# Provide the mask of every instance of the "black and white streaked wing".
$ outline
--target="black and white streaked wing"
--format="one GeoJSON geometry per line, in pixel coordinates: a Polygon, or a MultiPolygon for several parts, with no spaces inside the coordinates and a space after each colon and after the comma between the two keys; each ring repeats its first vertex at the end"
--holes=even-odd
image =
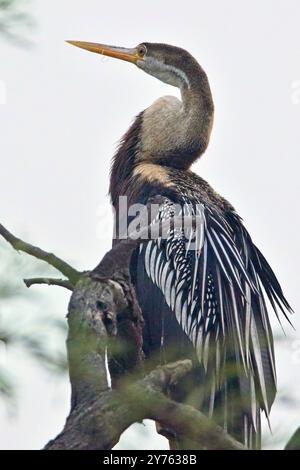
{"type": "MultiPolygon", "coordinates": [[[[264,288],[274,308],[278,305],[283,310],[289,308],[276,278],[268,264],[254,244],[243,226],[240,218],[233,212],[226,216],[218,210],[200,203],[192,205],[183,203],[180,214],[196,216],[195,230],[186,231],[183,227],[170,227],[166,237],[148,241],[140,247],[140,255],[143,259],[146,272],[153,283],[158,287],[183,330],[193,343],[200,362],[211,377],[210,413],[213,413],[215,395],[229,383],[227,363],[232,361],[239,377],[239,385],[241,392],[247,390],[243,397],[248,426],[246,439],[250,439],[251,429],[255,431],[258,426],[258,408],[263,408],[268,415],[274,397],[276,384],[272,335],[262,290],[264,288]]],[[[162,221],[180,215],[172,201],[165,198],[155,219],[162,221]]]]}

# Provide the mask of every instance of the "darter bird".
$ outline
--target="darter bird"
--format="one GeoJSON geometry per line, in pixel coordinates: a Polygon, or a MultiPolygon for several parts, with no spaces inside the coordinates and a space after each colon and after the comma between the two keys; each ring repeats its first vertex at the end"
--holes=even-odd
{"type": "MultiPolygon", "coordinates": [[[[278,317],[280,309],[286,317],[291,310],[274,273],[263,255],[253,242],[242,221],[232,205],[213,190],[206,181],[191,171],[191,166],[205,151],[208,145],[213,124],[214,106],[207,75],[191,54],[180,48],[164,44],[146,42],[130,49],[85,42],[69,41],[73,45],[90,51],[130,62],[145,72],[168,84],[180,89],[181,99],[165,95],[139,114],[122,140],[112,162],[110,184],[110,193],[113,206],[120,213],[119,198],[126,196],[129,208],[134,204],[147,204],[152,201],[159,201],[155,221],[163,221],[180,216],[195,216],[198,222],[192,238],[180,227],[170,226],[166,236],[158,236],[140,244],[131,261],[132,278],[145,322],[144,335],[145,355],[161,362],[190,357],[194,365],[192,372],[173,392],[174,397],[192,404],[212,418],[233,436],[250,448],[260,448],[262,411],[268,417],[276,392],[276,378],[273,339],[265,300],[266,296],[278,317]]],[[[126,225],[131,220],[126,216],[126,225]]]]}

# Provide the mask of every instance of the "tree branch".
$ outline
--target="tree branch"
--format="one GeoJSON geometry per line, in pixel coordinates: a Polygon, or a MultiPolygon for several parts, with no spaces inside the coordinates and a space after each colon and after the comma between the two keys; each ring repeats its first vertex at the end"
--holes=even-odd
{"type": "Polygon", "coordinates": [[[178,436],[183,436],[188,440],[196,443],[194,448],[223,449],[244,449],[244,447],[201,413],[190,406],[174,402],[165,395],[170,387],[189,372],[192,366],[191,361],[187,360],[159,367],[144,378],[137,381],[129,374],[130,368],[135,369],[141,359],[141,343],[135,342],[133,334],[127,342],[137,353],[131,355],[121,349],[116,359],[122,361],[126,355],[126,373],[117,383],[117,389],[111,390],[108,386],[105,362],[106,349],[111,337],[118,338],[118,334],[125,316],[134,325],[139,325],[138,320],[132,311],[124,290],[116,281],[97,281],[84,276],[77,284],[70,301],[68,318],[69,332],[67,343],[71,385],[72,389],[71,410],[64,429],[55,440],[49,442],[45,448],[49,450],[66,449],[90,449],[99,450],[110,449],[117,444],[122,433],[132,424],[147,418],[158,421],[178,436]]]}
{"type": "Polygon", "coordinates": [[[175,402],[166,397],[165,393],[169,386],[184,376],[192,367],[191,361],[185,360],[157,368],[143,379],[133,384],[123,386],[121,391],[105,391],[99,395],[98,399],[89,404],[83,403],[71,413],[67,420],[64,430],[57,438],[46,445],[45,450],[61,450],[65,449],[74,450],[103,450],[112,449],[117,443],[122,433],[133,423],[140,422],[144,419],[152,419],[158,421],[174,432],[178,435],[196,443],[193,449],[228,450],[246,450],[244,446],[235,440],[203,414],[190,406],[175,402]]]}
{"type": "Polygon", "coordinates": [[[67,263],[53,254],[45,251],[20,239],[16,237],[11,233],[0,223],[0,233],[3,237],[15,250],[24,252],[36,258],[46,262],[55,268],[68,278],[72,285],[75,285],[78,280],[82,274],[67,263]]]}
{"type": "Polygon", "coordinates": [[[31,278],[25,279],[23,280],[27,288],[29,288],[33,285],[39,284],[45,284],[49,286],[56,286],[63,287],[69,290],[73,291],[74,287],[69,280],[62,279],[50,278],[38,277],[40,278],[31,278]]]}

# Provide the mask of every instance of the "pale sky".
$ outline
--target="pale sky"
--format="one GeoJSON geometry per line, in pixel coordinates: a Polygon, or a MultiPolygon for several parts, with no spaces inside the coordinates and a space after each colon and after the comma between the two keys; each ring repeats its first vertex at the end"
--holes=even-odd
{"type": "MultiPolygon", "coordinates": [[[[244,220],[248,230],[274,269],[295,312],[293,319],[296,333],[284,322],[287,340],[276,342],[279,394],[271,412],[272,437],[266,428],[265,434],[269,447],[280,447],[282,435],[290,435],[300,423],[300,402],[286,408],[285,397],[297,398],[299,387],[300,344],[299,243],[299,199],[300,49],[300,4],[298,0],[226,0],[186,0],[118,1],[102,2],[95,0],[32,1],[37,27],[33,34],[34,47],[26,50],[8,44],[1,37],[0,50],[0,121],[1,156],[0,191],[1,222],[14,232],[68,260],[80,269],[89,269],[96,265],[110,245],[110,214],[107,194],[109,165],[117,143],[135,115],[160,96],[179,93],[129,64],[102,57],[66,45],[64,39],[84,40],[131,47],[143,41],[164,42],[186,48],[197,58],[208,74],[215,102],[216,118],[209,149],[193,169],[234,205],[244,220]]],[[[53,379],[25,357],[7,352],[7,363],[18,379],[19,408],[14,418],[1,405],[0,449],[38,449],[61,430],[69,405],[69,387],[66,379],[53,379]]],[[[67,309],[68,293],[55,288],[37,287],[39,295],[23,306],[20,302],[1,302],[1,314],[6,315],[37,315],[46,304],[58,318],[63,318],[67,309]]],[[[140,425],[118,444],[124,448],[166,448],[166,441],[140,425]]]]}

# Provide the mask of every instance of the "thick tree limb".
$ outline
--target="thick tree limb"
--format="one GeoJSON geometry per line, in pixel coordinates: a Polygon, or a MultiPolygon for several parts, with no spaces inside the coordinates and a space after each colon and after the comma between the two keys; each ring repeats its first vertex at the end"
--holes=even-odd
{"type": "Polygon", "coordinates": [[[233,439],[201,413],[189,406],[172,401],[165,395],[169,387],[190,371],[192,366],[191,361],[187,360],[157,368],[144,378],[135,382],[129,373],[131,368],[135,368],[141,359],[141,344],[131,338],[136,354],[119,351],[121,358],[127,353],[126,366],[127,372],[118,383],[118,389],[109,390],[105,362],[105,353],[111,337],[116,337],[125,314],[130,317],[133,324],[139,321],[128,307],[128,301],[121,286],[115,281],[95,281],[87,277],[81,279],[76,285],[70,302],[68,319],[69,325],[69,334],[67,343],[72,391],[72,402],[71,411],[63,431],[55,440],[48,443],[45,448],[50,450],[65,449],[93,449],[98,450],[111,449],[118,441],[122,433],[132,424],[147,418],[158,421],[178,435],[183,435],[188,439],[196,443],[194,448],[225,449],[243,449],[244,447],[233,439]]]}
{"type": "Polygon", "coordinates": [[[63,432],[54,440],[48,443],[45,448],[49,450],[60,450],[64,449],[83,450],[91,449],[98,450],[105,450],[110,449],[117,444],[122,433],[132,424],[147,418],[161,422],[164,426],[169,428],[179,436],[183,435],[188,439],[196,443],[194,449],[204,449],[245,450],[244,446],[233,439],[221,428],[213,423],[204,415],[190,406],[174,402],[164,395],[170,384],[183,377],[192,367],[191,362],[187,360],[159,367],[143,379],[135,383],[123,386],[121,392],[107,390],[100,394],[98,399],[88,405],[84,402],[70,414],[63,432]]]}
{"type": "Polygon", "coordinates": [[[77,282],[81,275],[81,273],[76,270],[66,262],[51,253],[47,252],[16,237],[11,233],[0,223],[0,233],[3,237],[14,249],[18,251],[22,251],[36,258],[46,262],[55,268],[68,278],[73,285],[77,282]]]}
{"type": "Polygon", "coordinates": [[[26,287],[30,288],[33,285],[37,285],[35,284],[41,285],[56,286],[63,287],[69,290],[73,291],[74,287],[71,283],[70,281],[64,279],[48,278],[41,277],[37,278],[31,278],[25,279],[23,280],[26,286],[26,287]]]}

